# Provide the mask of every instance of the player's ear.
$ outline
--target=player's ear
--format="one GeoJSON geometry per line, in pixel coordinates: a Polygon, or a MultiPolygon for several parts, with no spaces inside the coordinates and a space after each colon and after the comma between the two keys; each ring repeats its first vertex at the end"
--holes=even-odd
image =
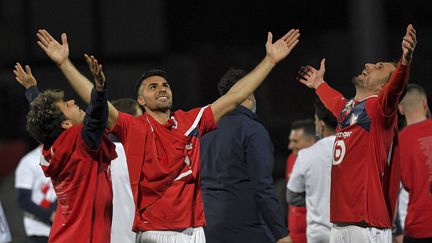
{"type": "Polygon", "coordinates": [[[145,102],[143,97],[142,96],[138,96],[137,99],[138,104],[142,106],[143,108],[145,106],[145,102]]]}
{"type": "Polygon", "coordinates": [[[398,106],[399,111],[401,115],[405,115],[404,112],[403,106],[400,104],[398,106]]]}
{"type": "Polygon", "coordinates": [[[65,120],[61,123],[61,127],[64,129],[68,129],[73,126],[72,122],[69,120],[65,120]]]}

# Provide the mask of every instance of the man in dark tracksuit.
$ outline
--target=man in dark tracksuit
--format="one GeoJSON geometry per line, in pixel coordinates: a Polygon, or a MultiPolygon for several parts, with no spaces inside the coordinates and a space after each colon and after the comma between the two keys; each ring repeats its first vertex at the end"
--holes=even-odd
{"type": "MultiPolygon", "coordinates": [[[[223,242],[291,242],[282,215],[282,211],[273,186],[272,172],[274,163],[273,156],[273,147],[269,136],[266,130],[255,113],[256,105],[255,96],[251,95],[234,111],[222,119],[218,124],[218,129],[207,134],[201,139],[201,177],[204,208],[207,224],[205,228],[206,239],[208,243],[223,242]]],[[[219,84],[220,95],[224,95],[237,81],[245,75],[244,70],[230,69],[224,76],[219,84]]]]}

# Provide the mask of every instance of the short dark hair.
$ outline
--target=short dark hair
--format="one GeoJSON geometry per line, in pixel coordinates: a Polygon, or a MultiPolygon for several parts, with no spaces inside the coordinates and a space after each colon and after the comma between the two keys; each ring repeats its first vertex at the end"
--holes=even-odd
{"type": "Polygon", "coordinates": [[[303,129],[304,133],[304,135],[311,137],[314,137],[316,140],[315,125],[315,124],[313,120],[311,119],[305,119],[301,120],[298,120],[294,121],[291,125],[291,130],[294,130],[303,129]]]}
{"type": "Polygon", "coordinates": [[[338,125],[337,120],[333,115],[324,105],[319,98],[316,98],[315,101],[314,105],[315,107],[315,114],[319,120],[322,120],[326,125],[327,126],[332,129],[336,129],[337,125],[338,125]]]}
{"type": "Polygon", "coordinates": [[[413,83],[409,83],[407,86],[406,93],[417,92],[422,95],[426,96],[426,92],[424,88],[421,86],[417,84],[413,83]]]}
{"type": "Polygon", "coordinates": [[[30,135],[32,137],[39,142],[47,146],[51,146],[60,134],[66,129],[61,128],[61,124],[65,119],[65,117],[56,104],[58,102],[62,102],[64,98],[64,94],[63,91],[57,90],[46,90],[31,102],[29,111],[26,118],[27,120],[26,128],[30,135]]]}
{"type": "Polygon", "coordinates": [[[159,76],[165,79],[165,80],[169,80],[168,79],[166,71],[159,69],[151,69],[153,70],[149,70],[143,73],[137,81],[135,86],[135,90],[138,97],[139,94],[138,93],[139,89],[141,86],[144,79],[154,76],[159,76]]]}
{"type": "Polygon", "coordinates": [[[219,82],[218,84],[218,88],[220,96],[222,96],[226,94],[237,81],[244,77],[247,73],[246,71],[242,69],[238,69],[231,67],[223,76],[219,82]]]}
{"type": "Polygon", "coordinates": [[[130,98],[122,98],[120,99],[119,99],[111,101],[112,104],[118,111],[122,112],[135,116],[137,115],[137,109],[141,109],[138,103],[134,100],[130,98]]]}

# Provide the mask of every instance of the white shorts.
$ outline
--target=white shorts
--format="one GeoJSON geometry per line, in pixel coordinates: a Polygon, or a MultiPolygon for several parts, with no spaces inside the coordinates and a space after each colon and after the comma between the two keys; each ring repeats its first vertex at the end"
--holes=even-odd
{"type": "Polygon", "coordinates": [[[331,232],[330,239],[330,243],[392,243],[392,234],[391,229],[379,229],[371,227],[365,228],[357,226],[352,225],[346,226],[337,226],[333,225],[331,232]]]}
{"type": "Polygon", "coordinates": [[[163,231],[153,230],[141,232],[137,234],[136,243],[206,243],[205,235],[204,231],[202,227],[198,227],[196,228],[189,228],[182,231],[168,231],[162,230],[163,231]]]}

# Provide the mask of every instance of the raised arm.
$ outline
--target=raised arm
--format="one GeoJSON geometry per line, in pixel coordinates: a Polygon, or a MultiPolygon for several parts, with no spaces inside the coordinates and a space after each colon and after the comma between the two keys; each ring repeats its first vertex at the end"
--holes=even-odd
{"type": "Polygon", "coordinates": [[[104,132],[108,118],[108,110],[106,92],[106,80],[104,75],[102,71],[102,66],[98,64],[96,60],[93,57],[93,61],[89,61],[88,64],[94,78],[94,88],[92,89],[90,102],[85,115],[83,123],[84,123],[83,129],[81,131],[82,136],[84,141],[90,148],[94,150],[98,148],[101,141],[101,138],[104,132]]]}
{"type": "Polygon", "coordinates": [[[406,33],[403,39],[401,44],[402,48],[402,56],[400,62],[395,70],[392,74],[389,80],[383,89],[379,96],[380,105],[384,115],[389,117],[396,114],[401,96],[408,83],[410,67],[411,62],[413,53],[415,49],[417,43],[416,38],[416,31],[410,23],[407,27],[406,33]]]}
{"type": "MultiPolygon", "coordinates": [[[[37,36],[39,40],[38,44],[50,58],[59,68],[62,72],[72,87],[78,94],[82,99],[82,100],[88,104],[90,101],[90,97],[91,91],[93,87],[92,83],[84,76],[79,72],[69,59],[69,47],[66,34],[64,32],[61,36],[61,44],[56,40],[44,29],[38,31],[37,36]]],[[[118,112],[108,101],[109,118],[107,123],[107,127],[111,129],[117,120],[118,112]]],[[[85,55],[85,59],[90,66],[89,61],[96,60],[92,57],[85,55]]]]}
{"type": "Polygon", "coordinates": [[[72,63],[69,59],[69,47],[66,34],[62,32],[61,39],[62,43],[61,44],[56,40],[44,29],[38,31],[36,35],[39,41],[37,41],[38,45],[42,48],[47,55],[59,68],[62,72],[73,88],[83,100],[87,105],[90,101],[90,94],[93,87],[92,83],[76,69],[72,63]]]}
{"type": "Polygon", "coordinates": [[[240,80],[224,95],[211,104],[212,111],[216,122],[220,120],[224,115],[232,111],[239,105],[249,96],[250,96],[263,81],[276,64],[287,56],[298,43],[300,34],[298,30],[291,29],[288,33],[274,43],[272,43],[272,35],[269,31],[266,46],[266,56],[253,70],[240,80]]]}
{"type": "Polygon", "coordinates": [[[305,85],[310,88],[315,89],[318,96],[328,110],[335,116],[338,120],[340,116],[339,114],[346,101],[342,94],[332,88],[324,81],[325,67],[325,59],[321,59],[320,70],[317,70],[311,66],[301,67],[300,71],[299,69],[297,80],[305,85]]]}
{"type": "MultiPolygon", "coordinates": [[[[88,56],[86,53],[84,56],[87,63],[95,81],[96,86],[95,86],[97,91],[102,90],[104,90],[106,78],[102,70],[102,65],[97,63],[99,62],[93,57],[95,56],[88,56]]],[[[111,128],[114,126],[117,120],[118,116],[118,112],[116,108],[109,102],[107,102],[108,104],[108,110],[109,114],[107,123],[106,127],[111,128]]]]}
{"type": "Polygon", "coordinates": [[[37,82],[35,78],[32,74],[31,69],[27,64],[25,67],[25,71],[22,67],[21,64],[17,62],[13,71],[13,72],[18,83],[19,83],[26,89],[25,94],[26,98],[30,104],[39,94],[39,92],[37,86],[37,82]]]}

